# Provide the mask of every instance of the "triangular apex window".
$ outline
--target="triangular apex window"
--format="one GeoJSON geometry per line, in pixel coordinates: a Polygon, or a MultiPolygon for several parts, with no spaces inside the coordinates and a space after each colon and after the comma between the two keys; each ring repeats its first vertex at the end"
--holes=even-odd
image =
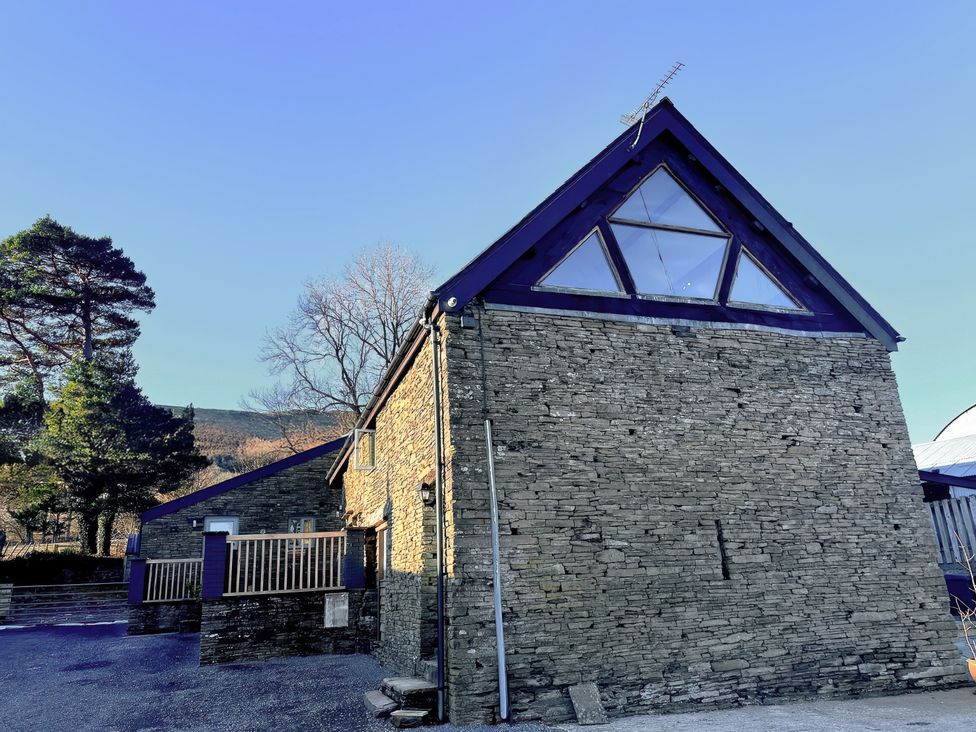
{"type": "Polygon", "coordinates": [[[538,283],[539,287],[552,289],[607,293],[623,293],[619,279],[610,260],[606,247],[599,230],[594,230],[575,247],[546,275],[538,283]]]}
{"type": "Polygon", "coordinates": [[[800,311],[804,309],[798,302],[744,247],[739,256],[729,296],[729,304],[739,304],[751,307],[760,307],[781,310],[800,311]]]}
{"type": "Polygon", "coordinates": [[[666,168],[659,167],[638,187],[612,215],[613,220],[669,227],[685,228],[719,234],[725,233],[714,220],[692,197],[670,173],[666,168]]]}
{"type": "Polygon", "coordinates": [[[697,300],[714,300],[716,296],[730,237],[665,167],[658,167],[610,216],[612,230],[639,293],[644,295],[697,300]]]}

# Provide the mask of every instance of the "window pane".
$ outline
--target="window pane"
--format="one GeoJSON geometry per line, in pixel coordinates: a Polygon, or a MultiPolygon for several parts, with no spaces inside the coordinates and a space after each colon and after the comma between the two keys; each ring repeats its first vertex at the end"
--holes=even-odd
{"type": "Polygon", "coordinates": [[[652,224],[660,224],[724,233],[704,210],[674,179],[664,168],[658,170],[639,187],[612,216],[616,219],[624,219],[652,224]]]}
{"type": "Polygon", "coordinates": [[[540,283],[542,286],[601,291],[616,292],[620,289],[597,233],[593,232],[540,283]]]}
{"type": "Polygon", "coordinates": [[[714,299],[724,258],[727,239],[665,230],[614,224],[612,229],[637,287],[640,293],[707,299],[714,299]]]}
{"type": "Polygon", "coordinates": [[[740,254],[737,268],[729,296],[729,301],[754,304],[787,309],[797,310],[801,309],[785,290],[769,277],[744,249],[740,254]]]}
{"type": "Polygon", "coordinates": [[[207,532],[226,532],[233,535],[237,533],[238,523],[237,518],[231,517],[205,517],[204,530],[207,532]]]}

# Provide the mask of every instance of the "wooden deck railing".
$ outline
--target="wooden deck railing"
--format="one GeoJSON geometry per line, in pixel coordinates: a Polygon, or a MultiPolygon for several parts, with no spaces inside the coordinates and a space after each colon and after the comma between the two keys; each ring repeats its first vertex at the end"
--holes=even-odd
{"type": "Polygon", "coordinates": [[[301,534],[265,534],[231,535],[227,537],[228,555],[228,568],[224,595],[236,595],[269,594],[327,589],[338,589],[344,587],[342,570],[346,539],[346,532],[318,532],[301,534]]]}
{"type": "Polygon", "coordinates": [[[971,558],[976,552],[976,497],[960,497],[933,501],[927,504],[932,522],[941,563],[961,563],[965,561],[964,552],[971,558]]]}
{"type": "Polygon", "coordinates": [[[201,577],[202,561],[199,557],[192,559],[146,559],[146,582],[144,602],[158,602],[199,599],[201,590],[201,577]]]}

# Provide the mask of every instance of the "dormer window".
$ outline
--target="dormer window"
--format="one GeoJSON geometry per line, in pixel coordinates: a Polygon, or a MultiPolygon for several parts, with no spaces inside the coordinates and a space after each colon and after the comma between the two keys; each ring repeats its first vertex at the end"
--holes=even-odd
{"type": "Polygon", "coordinates": [[[612,231],[635,284],[639,295],[682,300],[716,300],[730,237],[713,216],[688,192],[666,167],[658,166],[609,217],[612,231]]]}

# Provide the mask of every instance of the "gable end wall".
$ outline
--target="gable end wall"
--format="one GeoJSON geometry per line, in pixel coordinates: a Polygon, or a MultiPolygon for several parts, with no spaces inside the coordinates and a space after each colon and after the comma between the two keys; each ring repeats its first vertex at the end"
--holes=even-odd
{"type": "Polygon", "coordinates": [[[238,516],[240,533],[281,533],[287,531],[289,518],[300,516],[315,516],[317,531],[334,531],[343,529],[343,522],[336,516],[341,496],[339,490],[328,486],[325,476],[338,454],[338,450],[239,487],[145,523],[141,529],[140,557],[156,559],[201,557],[203,542],[203,528],[192,529],[190,521],[208,516],[227,515],[238,516]]]}
{"type": "MultiPolygon", "coordinates": [[[[959,682],[961,666],[895,381],[884,346],[874,340],[809,338],[764,332],[697,329],[683,335],[668,327],[582,318],[482,310],[489,405],[494,424],[497,485],[500,499],[503,600],[512,711],[518,719],[572,720],[568,686],[594,680],[611,715],[728,706],[819,695],[877,693],[959,682]],[[728,578],[724,580],[717,521],[721,522],[728,578]]],[[[491,600],[488,497],[478,332],[447,318],[451,435],[451,500],[456,522],[453,576],[448,597],[450,716],[457,723],[497,719],[497,685],[491,600]]]]}

